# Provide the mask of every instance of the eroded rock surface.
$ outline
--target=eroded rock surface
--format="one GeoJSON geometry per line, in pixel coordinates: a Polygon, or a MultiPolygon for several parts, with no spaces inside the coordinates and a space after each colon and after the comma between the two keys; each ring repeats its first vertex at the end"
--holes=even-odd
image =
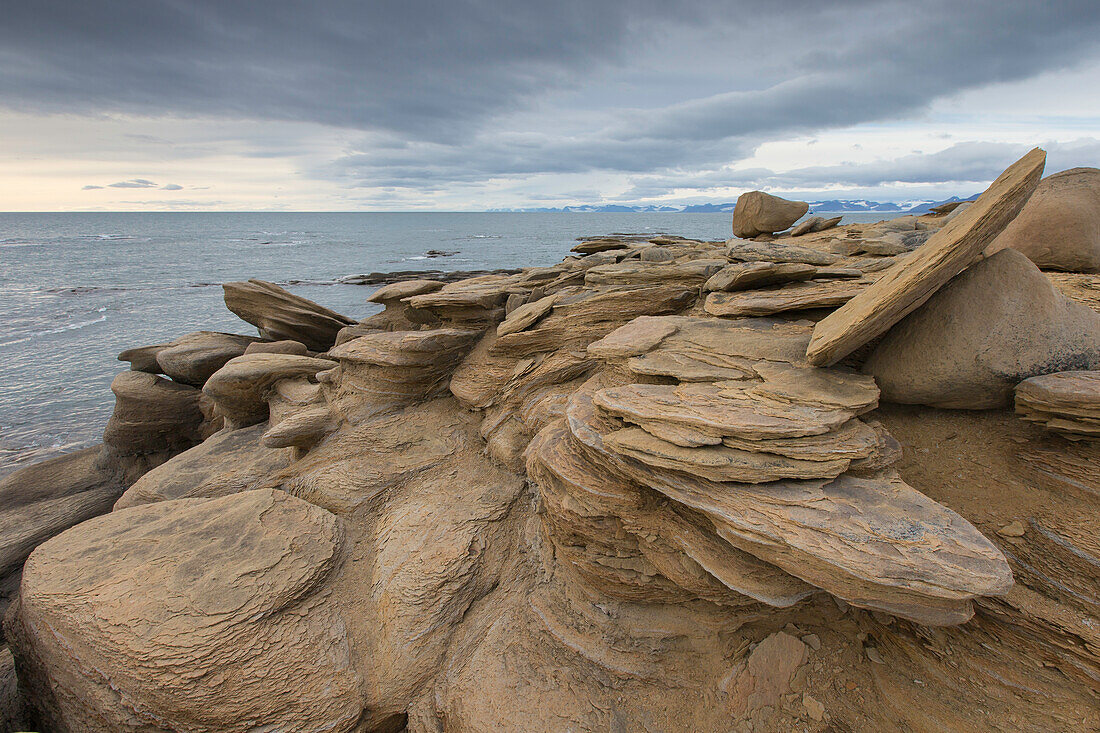
{"type": "Polygon", "coordinates": [[[805,202],[787,200],[758,190],[739,195],[733,216],[733,232],[736,237],[749,238],[762,234],[778,232],[786,229],[805,214],[810,206],[805,202]]]}
{"type": "Polygon", "coordinates": [[[360,680],[352,665],[343,621],[326,599],[325,587],[343,552],[344,538],[339,521],[329,512],[281,492],[262,490],[222,498],[173,500],[116,512],[88,521],[37,548],[26,564],[18,613],[8,621],[7,634],[17,639],[21,681],[33,691],[42,720],[54,729],[81,731],[166,729],[201,731],[241,730],[268,727],[306,731],[351,730],[362,711],[360,680]]]}
{"type": "Polygon", "coordinates": [[[225,303],[229,309],[243,320],[256,326],[263,337],[274,341],[285,340],[299,341],[313,351],[324,351],[332,346],[340,329],[352,324],[353,320],[268,282],[254,279],[245,282],[231,282],[223,285],[225,303]]]}

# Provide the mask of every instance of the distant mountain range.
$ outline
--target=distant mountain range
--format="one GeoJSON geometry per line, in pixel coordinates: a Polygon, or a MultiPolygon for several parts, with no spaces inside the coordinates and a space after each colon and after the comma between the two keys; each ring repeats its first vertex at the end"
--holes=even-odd
{"type": "MultiPolygon", "coordinates": [[[[581,205],[556,208],[529,208],[493,209],[489,211],[504,212],[588,213],[732,213],[736,203],[726,203],[710,204],[702,204],[673,206],[669,205],[581,205]]],[[[976,194],[966,199],[954,197],[939,201],[921,200],[898,202],[880,202],[865,200],[827,200],[810,202],[810,213],[875,212],[913,214],[927,213],[931,208],[947,203],[977,198],[976,194]]]]}

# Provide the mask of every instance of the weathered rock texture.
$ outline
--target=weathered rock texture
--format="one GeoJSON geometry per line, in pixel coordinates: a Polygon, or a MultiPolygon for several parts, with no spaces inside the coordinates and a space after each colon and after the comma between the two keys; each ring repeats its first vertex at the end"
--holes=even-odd
{"type": "Polygon", "coordinates": [[[313,351],[324,351],[332,346],[340,329],[354,323],[352,319],[337,313],[268,282],[253,279],[246,282],[231,282],[223,285],[226,306],[243,320],[256,326],[263,337],[274,341],[285,340],[299,341],[313,351]]]}
{"type": "MultiPolygon", "coordinates": [[[[384,313],[342,330],[340,345],[320,357],[252,352],[228,361],[204,386],[227,415],[224,428],[141,477],[108,514],[77,526],[32,551],[7,627],[28,701],[44,730],[580,731],[1073,730],[1100,728],[1100,634],[1091,620],[1100,617],[1097,442],[1066,442],[1004,410],[966,413],[880,403],[880,384],[857,368],[863,353],[834,368],[815,368],[807,355],[815,323],[787,310],[763,317],[715,317],[706,310],[702,285],[722,272],[720,296],[768,297],[769,288],[860,282],[922,265],[917,252],[885,256],[852,256],[868,226],[801,234],[797,248],[774,242],[729,245],[645,234],[588,238],[559,265],[386,292],[384,313]]],[[[965,278],[1023,257],[1007,252],[973,268],[939,292],[946,297],[965,278]]],[[[928,233],[943,216],[887,223],[893,233],[928,233]]],[[[1032,268],[1017,286],[1046,299],[1032,268]]],[[[1085,284],[1060,284],[1072,297],[1087,297],[1085,284]]],[[[145,367],[157,355],[140,352],[131,364],[145,367]]],[[[962,305],[952,319],[978,318],[962,305]]]]}
{"type": "Polygon", "coordinates": [[[1015,410],[1025,420],[1040,423],[1049,430],[1059,433],[1072,440],[1100,440],[1100,371],[1069,371],[1042,375],[1023,380],[1015,389],[1015,410]]]}
{"type": "Polygon", "coordinates": [[[1023,253],[1041,268],[1074,272],[1100,273],[1100,170],[1093,168],[1075,168],[1044,178],[1024,208],[988,248],[987,254],[1010,247],[1023,253]]]}
{"type": "Polygon", "coordinates": [[[1036,148],[1007,169],[971,207],[940,230],[901,267],[890,270],[872,286],[817,324],[808,352],[811,362],[818,365],[832,365],[865,343],[880,335],[927,300],[934,292],[967,267],[1019,212],[1039,182],[1045,162],[1045,152],[1036,148]]]}
{"type": "Polygon", "coordinates": [[[33,650],[17,642],[21,680],[40,703],[41,720],[53,729],[81,731],[173,729],[200,732],[264,728],[307,731],[349,730],[361,714],[360,681],[352,664],[343,621],[325,601],[327,582],[341,559],[344,537],[338,519],[325,510],[284,493],[265,490],[208,500],[178,500],[125,510],[93,519],[42,545],[26,564],[18,617],[6,629],[11,638],[36,640],[33,650]]]}
{"type": "Polygon", "coordinates": [[[951,408],[984,409],[1010,406],[1016,384],[1031,376],[1069,370],[1100,368],[1100,314],[1061,295],[1026,257],[1014,250],[1004,250],[966,270],[890,331],[867,359],[865,370],[874,377],[883,392],[883,400],[951,408]]]}
{"type": "Polygon", "coordinates": [[[736,237],[749,238],[762,234],[778,232],[786,229],[805,214],[810,206],[805,202],[791,201],[759,191],[752,191],[739,196],[733,215],[733,233],[736,237]]]}

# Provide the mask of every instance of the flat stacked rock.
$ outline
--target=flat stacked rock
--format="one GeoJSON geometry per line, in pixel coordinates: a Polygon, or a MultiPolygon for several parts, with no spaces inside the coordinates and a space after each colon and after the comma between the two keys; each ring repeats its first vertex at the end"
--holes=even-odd
{"type": "Polygon", "coordinates": [[[464,280],[433,291],[407,297],[403,301],[413,309],[426,311],[451,326],[459,328],[482,328],[503,320],[505,302],[512,292],[530,292],[530,287],[519,286],[521,275],[491,275],[464,280]]]}
{"type": "Polygon", "coordinates": [[[585,284],[593,287],[606,286],[626,286],[651,285],[669,282],[681,282],[685,284],[699,286],[727,264],[727,260],[711,259],[698,259],[679,262],[650,262],[636,261],[596,266],[586,271],[585,284]]]}
{"type": "Polygon", "coordinates": [[[802,281],[774,287],[736,292],[711,292],[706,299],[704,309],[710,314],[723,317],[764,316],[790,311],[824,308],[835,308],[847,302],[866,289],[872,281],[863,277],[856,279],[802,281]]]}
{"type": "Polygon", "coordinates": [[[927,300],[938,289],[969,266],[1001,231],[1021,210],[1041,178],[1046,156],[1044,151],[1036,148],[1011,166],[964,212],[937,232],[907,260],[904,267],[893,268],[871,286],[817,324],[808,354],[812,363],[819,366],[834,364],[860,346],[880,335],[927,300]]]}
{"type": "Polygon", "coordinates": [[[708,279],[704,285],[704,291],[720,291],[731,292],[817,279],[842,278],[860,278],[864,271],[854,268],[819,266],[795,262],[752,261],[727,265],[708,279]]]}
{"type": "Polygon", "coordinates": [[[839,225],[843,217],[841,216],[829,218],[828,219],[818,216],[814,216],[806,219],[793,228],[790,232],[791,236],[801,236],[807,234],[821,232],[839,225]]]}
{"type": "Polygon", "coordinates": [[[704,382],[758,379],[757,367],[763,362],[807,366],[804,352],[812,331],[812,322],[763,318],[722,319],[669,316],[659,317],[641,316],[588,346],[587,354],[606,361],[620,361],[636,376],[671,377],[681,382],[704,382]]]}
{"type": "MultiPolygon", "coordinates": [[[[597,477],[610,470],[620,477],[619,484],[652,490],[688,512],[706,518],[719,547],[732,547],[766,562],[763,567],[777,569],[861,607],[884,611],[928,625],[958,624],[971,617],[974,597],[1005,592],[1012,584],[1012,575],[1001,553],[973,527],[955,513],[925,497],[888,470],[866,478],[848,474],[811,480],[784,480],[749,483],[708,478],[674,454],[660,462],[640,460],[642,453],[620,452],[624,444],[621,423],[599,404],[613,404],[615,413],[653,416],[656,400],[639,409],[640,384],[627,387],[581,390],[572,396],[567,413],[568,437],[549,428],[540,437],[554,445],[568,439],[581,446],[576,476],[592,470],[597,477]]],[[[689,403],[666,404],[692,431],[700,427],[712,433],[743,431],[744,422],[713,408],[711,392],[702,401],[689,392],[689,403]]],[[[752,422],[747,433],[753,436],[794,429],[774,412],[752,422]]],[[[548,450],[533,442],[528,468],[541,490],[544,484],[530,462],[544,461],[548,450]]],[[[773,572],[769,582],[773,592],[751,595],[757,600],[784,596],[775,590],[785,576],[773,572]]],[[[843,450],[859,452],[867,438],[846,436],[843,450]]],[[[818,430],[838,417],[824,410],[818,413],[818,430]]],[[[633,511],[621,501],[615,511],[629,518],[633,511]]],[[[606,487],[608,483],[589,477],[592,487],[606,487]]],[[[701,462],[710,470],[715,462],[705,457],[701,462]]],[[[743,583],[727,585],[742,593],[743,583]]],[[[799,437],[766,440],[798,441],[799,437]]],[[[808,463],[811,452],[800,452],[808,463]]],[[[827,447],[819,456],[833,454],[827,447]]],[[[636,431],[626,438],[634,442],[636,431]]]]}
{"type": "Polygon", "coordinates": [[[356,322],[305,298],[295,295],[272,283],[254,279],[244,282],[230,282],[223,285],[225,303],[228,309],[247,322],[256,326],[263,337],[274,341],[285,340],[299,341],[314,351],[322,352],[334,345],[339,330],[356,322]]]}
{"type": "Polygon", "coordinates": [[[1015,400],[1016,412],[1025,420],[1042,424],[1047,429],[1058,433],[1071,440],[1100,440],[1100,371],[1069,371],[1032,377],[1021,382],[1015,390],[1015,400]]]}
{"type": "Polygon", "coordinates": [[[834,265],[842,259],[840,255],[824,252],[807,247],[779,242],[746,242],[732,241],[726,256],[731,260],[746,262],[798,263],[822,266],[834,265]]]}
{"type": "Polygon", "coordinates": [[[226,427],[236,429],[266,421],[269,415],[268,400],[270,392],[281,380],[305,378],[314,379],[318,373],[335,368],[336,364],[330,360],[290,354],[259,353],[244,355],[231,360],[210,378],[203,388],[203,392],[215,403],[218,414],[224,417],[226,427]]]}
{"type": "Polygon", "coordinates": [[[426,331],[379,332],[354,339],[331,350],[328,355],[340,365],[323,383],[330,403],[353,423],[379,410],[423,400],[446,391],[451,374],[482,333],[478,330],[443,328],[426,331]]]}

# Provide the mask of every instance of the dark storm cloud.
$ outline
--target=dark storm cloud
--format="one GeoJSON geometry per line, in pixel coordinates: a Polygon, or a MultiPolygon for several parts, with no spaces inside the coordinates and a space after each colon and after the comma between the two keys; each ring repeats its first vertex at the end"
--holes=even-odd
{"type": "Polygon", "coordinates": [[[850,0],[846,2],[673,0],[518,2],[514,0],[370,2],[264,2],[125,0],[11,3],[0,26],[0,105],[41,112],[112,112],[313,122],[363,131],[362,142],[339,159],[309,172],[356,186],[389,186],[422,190],[511,176],[602,171],[645,173],[711,168],[746,157],[760,143],[780,136],[913,116],[934,100],[960,91],[1064,68],[1098,52],[1100,5],[1096,0],[937,2],[850,0]],[[574,108],[536,107],[551,89],[582,93],[590,83],[632,72],[643,78],[634,91],[600,86],[574,108]],[[577,118],[591,111],[591,123],[577,132],[577,118]],[[678,95],[673,79],[691,80],[678,95]],[[525,122],[505,119],[523,110],[525,122]]]}

